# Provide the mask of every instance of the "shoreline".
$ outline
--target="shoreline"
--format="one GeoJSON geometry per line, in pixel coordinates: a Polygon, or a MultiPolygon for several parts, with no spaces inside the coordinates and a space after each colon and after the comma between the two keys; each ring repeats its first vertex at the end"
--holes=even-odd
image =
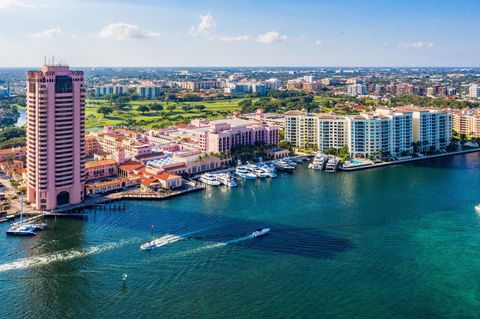
{"type": "Polygon", "coordinates": [[[476,148],[472,149],[447,153],[433,155],[399,160],[392,162],[386,162],[374,164],[368,164],[355,167],[345,168],[341,167],[337,170],[348,172],[368,169],[375,168],[386,167],[384,166],[398,165],[411,162],[438,158],[459,155],[471,153],[480,152],[480,148],[476,148]]]}

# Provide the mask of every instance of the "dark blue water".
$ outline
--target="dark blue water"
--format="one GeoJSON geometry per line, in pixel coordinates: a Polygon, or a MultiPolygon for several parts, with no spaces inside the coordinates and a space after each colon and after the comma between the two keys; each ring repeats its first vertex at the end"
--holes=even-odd
{"type": "MultiPolygon", "coordinates": [[[[346,173],[328,174],[303,168],[291,175],[281,175],[274,180],[249,181],[232,190],[215,188],[162,202],[126,202],[127,211],[90,211],[87,220],[65,220],[49,221],[50,229],[33,238],[0,238],[0,317],[51,318],[391,318],[472,318],[480,314],[480,219],[473,207],[480,202],[480,155],[470,154],[406,165],[346,173]],[[150,238],[150,228],[153,223],[156,238],[166,233],[184,235],[182,239],[148,253],[140,251],[139,245],[150,238]],[[245,237],[261,226],[273,228],[270,235],[253,239],[245,237]],[[122,273],[128,273],[126,288],[122,287],[122,273]]],[[[8,225],[2,224],[0,228],[2,235],[8,225]]]]}

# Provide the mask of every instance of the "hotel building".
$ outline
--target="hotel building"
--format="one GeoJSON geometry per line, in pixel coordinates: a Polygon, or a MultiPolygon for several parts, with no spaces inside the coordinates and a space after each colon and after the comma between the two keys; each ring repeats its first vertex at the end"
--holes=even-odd
{"type": "Polygon", "coordinates": [[[82,71],[71,71],[68,66],[56,66],[44,65],[40,71],[29,71],[27,75],[27,193],[28,199],[36,209],[49,210],[54,209],[59,205],[80,203],[83,199],[84,168],[85,156],[84,152],[85,108],[85,97],[84,76],[82,71]]]}

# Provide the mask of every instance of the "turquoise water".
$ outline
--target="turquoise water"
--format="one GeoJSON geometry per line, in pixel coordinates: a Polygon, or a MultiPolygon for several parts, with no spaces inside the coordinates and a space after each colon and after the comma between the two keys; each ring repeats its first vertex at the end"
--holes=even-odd
{"type": "MultiPolygon", "coordinates": [[[[480,314],[480,217],[473,208],[480,202],[480,155],[471,154],[357,172],[329,174],[300,167],[293,175],[282,174],[274,180],[248,181],[233,190],[215,188],[162,202],[127,202],[127,210],[123,212],[103,210],[90,211],[87,220],[66,219],[49,222],[50,229],[33,238],[0,238],[0,318],[302,318],[472,318],[480,314]],[[180,240],[150,252],[139,251],[140,244],[149,239],[152,223],[157,238],[166,233],[186,235],[180,240]],[[251,239],[244,237],[261,226],[273,228],[271,234],[261,238],[251,239]],[[128,273],[126,288],[122,287],[122,273],[128,273]]],[[[8,225],[2,224],[0,230],[3,235],[8,225]]]]}
{"type": "Polygon", "coordinates": [[[362,161],[354,159],[351,159],[349,160],[351,164],[356,165],[366,164],[362,161]]]}

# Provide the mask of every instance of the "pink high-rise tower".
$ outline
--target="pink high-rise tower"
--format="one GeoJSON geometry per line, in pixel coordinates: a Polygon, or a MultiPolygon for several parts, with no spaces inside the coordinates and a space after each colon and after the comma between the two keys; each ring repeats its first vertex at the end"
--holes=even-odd
{"type": "Polygon", "coordinates": [[[62,205],[80,203],[83,199],[84,169],[85,158],[84,149],[85,114],[85,97],[84,76],[82,71],[71,71],[68,66],[54,66],[44,65],[41,71],[29,71],[27,75],[27,168],[28,180],[27,195],[28,199],[36,209],[51,210],[62,205]]]}

